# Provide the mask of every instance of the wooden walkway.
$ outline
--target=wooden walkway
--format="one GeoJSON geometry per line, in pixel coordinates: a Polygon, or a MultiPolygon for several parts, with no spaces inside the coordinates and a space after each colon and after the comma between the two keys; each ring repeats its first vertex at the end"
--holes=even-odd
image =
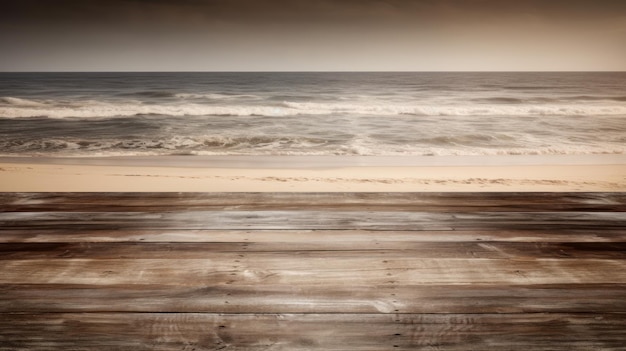
{"type": "Polygon", "coordinates": [[[626,193],[182,193],[0,193],[0,350],[541,350],[626,350],[626,193]]]}

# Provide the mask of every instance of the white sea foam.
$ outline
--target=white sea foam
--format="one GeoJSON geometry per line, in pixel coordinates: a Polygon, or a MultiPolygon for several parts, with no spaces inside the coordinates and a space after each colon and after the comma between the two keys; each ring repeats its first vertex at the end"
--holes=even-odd
{"type": "Polygon", "coordinates": [[[626,154],[626,104],[625,75],[612,74],[411,74],[329,74],[171,74],[133,74],[7,75],[0,83],[0,153],[14,155],[94,156],[131,155],[416,155],[444,156],[461,155],[541,155],[626,154]]]}
{"type": "Polygon", "coordinates": [[[302,102],[283,102],[284,106],[312,114],[324,114],[339,113],[373,115],[406,115],[429,116],[578,116],[601,115],[626,115],[626,105],[622,104],[600,105],[565,104],[557,105],[528,104],[524,105],[406,105],[389,103],[333,104],[302,102]]]}
{"type": "Polygon", "coordinates": [[[463,136],[455,138],[448,138],[443,141],[398,144],[365,136],[357,136],[343,142],[334,144],[320,138],[289,136],[273,136],[260,134],[248,135],[217,135],[175,136],[156,138],[100,139],[58,138],[12,140],[0,140],[0,148],[3,154],[18,154],[41,155],[59,153],[67,156],[78,155],[88,155],[113,156],[186,154],[191,155],[357,155],[366,156],[463,156],[486,155],[570,155],[593,154],[626,154],[626,145],[607,142],[598,142],[591,144],[581,144],[561,142],[552,146],[542,146],[529,139],[517,145],[490,147],[470,142],[471,136],[463,136]]]}
{"type": "Polygon", "coordinates": [[[199,116],[207,115],[216,116],[285,116],[297,114],[301,111],[279,106],[262,106],[222,105],[218,106],[189,103],[185,104],[145,104],[138,102],[128,101],[113,103],[94,101],[85,101],[78,103],[70,104],[52,103],[46,102],[17,105],[18,104],[0,105],[0,117],[9,118],[41,117],[58,118],[96,118],[123,117],[139,115],[199,116]]]}
{"type": "Polygon", "coordinates": [[[223,104],[219,105],[195,103],[149,104],[140,101],[126,100],[114,102],[89,100],[83,101],[72,101],[32,100],[4,96],[0,100],[0,117],[9,118],[39,117],[62,118],[124,117],[138,115],[203,116],[273,116],[278,117],[296,115],[355,115],[398,116],[405,115],[428,116],[563,116],[626,115],[626,104],[558,104],[472,105],[443,105],[397,104],[385,102],[333,103],[301,102],[292,102],[286,101],[277,105],[265,104],[223,104]]]}

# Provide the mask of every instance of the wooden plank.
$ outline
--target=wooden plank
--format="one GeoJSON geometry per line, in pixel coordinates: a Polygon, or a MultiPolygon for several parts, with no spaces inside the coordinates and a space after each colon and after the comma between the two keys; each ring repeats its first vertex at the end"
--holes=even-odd
{"type": "Polygon", "coordinates": [[[370,244],[374,246],[389,242],[456,242],[479,241],[502,242],[535,242],[539,243],[556,242],[626,242],[626,231],[622,228],[605,228],[601,226],[586,229],[562,227],[562,228],[482,230],[413,230],[391,231],[365,230],[200,230],[170,229],[139,229],[109,230],[69,227],[50,229],[0,229],[0,242],[8,243],[93,242],[192,242],[245,242],[268,243],[277,242],[303,245],[333,242],[353,242],[362,245],[370,244]]]}
{"type": "Polygon", "coordinates": [[[405,257],[433,258],[486,259],[510,259],[514,260],[542,258],[585,259],[593,258],[600,259],[626,259],[626,242],[580,242],[558,243],[500,242],[428,242],[386,241],[378,243],[366,242],[356,242],[318,241],[309,243],[289,242],[228,242],[176,243],[95,243],[88,242],[74,243],[0,243],[0,260],[51,259],[85,258],[98,259],[130,258],[135,259],[195,259],[225,257],[223,253],[268,253],[280,255],[286,252],[295,257],[306,258],[327,257],[331,251],[341,255],[347,251],[352,255],[357,255],[370,258],[393,259],[405,257]]]}
{"type": "Polygon", "coordinates": [[[213,254],[211,258],[170,260],[164,259],[104,259],[0,260],[0,284],[158,284],[167,279],[167,283],[198,286],[287,284],[292,286],[316,284],[329,286],[344,285],[370,286],[436,284],[576,284],[626,283],[626,260],[596,259],[522,259],[518,260],[502,259],[423,258],[406,256],[375,257],[349,252],[328,252],[324,255],[295,255],[288,253],[233,253],[213,254]]]}
{"type": "Polygon", "coordinates": [[[346,194],[250,193],[177,194],[173,193],[74,193],[0,194],[0,350],[30,349],[39,350],[123,350],[220,349],[243,350],[383,350],[387,349],[478,350],[528,349],[537,350],[624,350],[626,325],[626,193],[350,193],[346,194]]]}
{"type": "Polygon", "coordinates": [[[611,313],[626,311],[626,284],[559,284],[537,285],[475,285],[471,284],[415,285],[394,284],[377,286],[339,285],[330,286],[318,284],[314,281],[300,285],[273,284],[241,286],[227,285],[192,286],[184,285],[173,285],[167,280],[160,284],[146,285],[135,284],[115,285],[79,284],[0,284],[0,313],[117,312],[168,312],[264,313],[446,313],[478,314],[483,313],[611,313]]]}
{"type": "Polygon", "coordinates": [[[11,314],[0,317],[0,350],[91,350],[234,350],[407,350],[424,349],[447,350],[490,350],[517,349],[546,350],[624,350],[624,332],[626,328],[626,315],[622,314],[434,314],[415,314],[397,315],[363,314],[340,315],[332,314],[271,314],[253,315],[157,313],[69,313],[65,314],[11,314]]]}
{"type": "Polygon", "coordinates": [[[151,212],[177,211],[228,210],[319,210],[364,211],[419,211],[442,212],[509,211],[579,211],[588,212],[597,211],[606,212],[613,211],[622,212],[626,211],[626,193],[559,193],[555,192],[541,193],[477,193],[429,192],[427,193],[0,193],[0,211],[42,211],[151,212]]]}
{"type": "Polygon", "coordinates": [[[493,230],[520,229],[545,229],[564,226],[570,229],[592,229],[597,228],[626,229],[626,213],[610,212],[506,212],[454,213],[410,212],[377,212],[365,211],[361,212],[319,211],[188,211],[184,212],[145,213],[141,212],[10,212],[0,213],[0,227],[6,229],[29,229],[34,230],[64,228],[70,226],[83,229],[131,229],[144,228],[148,229],[165,228],[187,229],[272,230],[314,229],[336,230],[357,229],[380,230],[465,230],[470,229],[493,230]]]}

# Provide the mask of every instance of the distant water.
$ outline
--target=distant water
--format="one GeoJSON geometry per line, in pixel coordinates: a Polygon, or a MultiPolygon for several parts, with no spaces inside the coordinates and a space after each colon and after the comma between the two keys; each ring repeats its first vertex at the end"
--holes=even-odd
{"type": "Polygon", "coordinates": [[[0,73],[0,156],[229,155],[531,155],[626,154],[626,73],[601,73],[0,73]]]}

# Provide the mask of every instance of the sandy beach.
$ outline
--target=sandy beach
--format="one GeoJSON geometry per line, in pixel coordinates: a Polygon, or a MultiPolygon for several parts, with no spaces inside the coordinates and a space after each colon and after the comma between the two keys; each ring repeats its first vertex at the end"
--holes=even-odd
{"type": "Polygon", "coordinates": [[[626,191],[626,163],[620,154],[588,157],[489,157],[485,158],[457,157],[446,158],[360,157],[187,157],[183,156],[161,157],[121,158],[0,158],[0,191],[7,192],[152,192],[157,191],[180,192],[341,192],[486,191],[626,191]]]}

